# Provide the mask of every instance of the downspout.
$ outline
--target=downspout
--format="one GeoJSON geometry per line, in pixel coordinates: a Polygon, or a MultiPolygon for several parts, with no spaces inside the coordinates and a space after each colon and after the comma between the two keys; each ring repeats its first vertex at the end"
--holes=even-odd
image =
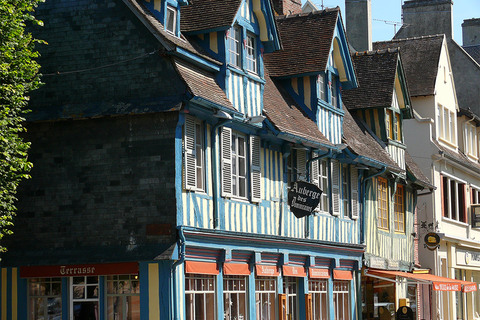
{"type": "Polygon", "coordinates": [[[171,311],[172,309],[174,319],[177,320],[181,317],[179,315],[180,313],[178,309],[177,311],[177,300],[176,302],[177,296],[177,286],[175,286],[176,267],[181,264],[185,261],[185,253],[186,241],[183,230],[182,226],[178,227],[179,234],[179,238],[180,238],[178,242],[180,247],[180,256],[178,260],[172,265],[171,278],[171,285],[173,293],[172,296],[172,304],[171,311]]]}
{"type": "Polygon", "coordinates": [[[213,211],[214,219],[213,223],[216,230],[219,226],[219,215],[217,201],[218,197],[218,193],[217,188],[218,188],[217,177],[217,169],[216,162],[217,164],[216,153],[217,155],[216,148],[216,140],[217,134],[216,132],[219,127],[223,126],[228,123],[234,121],[231,119],[226,119],[223,121],[219,121],[212,129],[212,145],[211,149],[212,157],[212,180],[213,186],[212,184],[213,194],[213,211]]]}
{"type": "Polygon", "coordinates": [[[363,178],[361,186],[361,198],[363,202],[362,211],[363,211],[361,229],[361,244],[365,244],[365,234],[364,236],[365,230],[366,225],[365,227],[366,222],[365,215],[365,203],[366,201],[365,196],[366,182],[371,179],[382,174],[386,171],[386,166],[383,166],[381,170],[378,172],[369,176],[363,178]]]}
{"type": "MultiPolygon", "coordinates": [[[[330,148],[327,153],[324,154],[313,158],[308,160],[306,163],[307,181],[311,182],[310,173],[310,166],[311,162],[327,157],[331,157],[333,153],[331,148],[330,148]]],[[[310,223],[310,216],[311,215],[307,216],[305,228],[305,237],[307,238],[309,237],[310,223]]]]}

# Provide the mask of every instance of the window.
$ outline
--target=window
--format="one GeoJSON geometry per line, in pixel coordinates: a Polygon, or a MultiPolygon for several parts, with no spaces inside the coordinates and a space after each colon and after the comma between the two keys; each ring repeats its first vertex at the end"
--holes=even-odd
{"type": "Polygon", "coordinates": [[[404,186],[400,185],[397,185],[396,194],[395,192],[394,213],[394,228],[395,232],[405,233],[405,220],[404,199],[404,186]]]}
{"type": "Polygon", "coordinates": [[[395,113],[395,117],[394,134],[395,140],[400,141],[401,143],[402,139],[401,124],[401,118],[399,113],[395,113]]]}
{"type": "Polygon", "coordinates": [[[107,320],[140,320],[140,290],[138,276],[134,275],[115,275],[106,277],[107,313],[107,320]]]}
{"type": "Polygon", "coordinates": [[[350,186],[349,171],[349,167],[347,164],[343,164],[342,167],[342,200],[343,216],[346,217],[350,216],[350,204],[351,200],[350,195],[350,186]]]}
{"type": "Polygon", "coordinates": [[[319,188],[324,192],[322,192],[319,204],[319,208],[321,212],[329,212],[329,197],[330,195],[328,179],[328,164],[327,160],[319,160],[321,161],[317,161],[318,165],[318,184],[319,188]]]}
{"type": "Polygon", "coordinates": [[[312,313],[313,319],[320,320],[329,319],[329,314],[328,310],[329,305],[328,294],[328,280],[309,280],[309,291],[312,296],[312,313]]]}
{"type": "Polygon", "coordinates": [[[386,179],[380,177],[376,180],[378,181],[377,199],[378,211],[377,209],[378,214],[377,221],[378,225],[378,229],[389,230],[388,206],[388,184],[386,179]]]}
{"type": "Polygon", "coordinates": [[[241,67],[241,31],[240,27],[236,26],[235,26],[230,29],[230,31],[228,34],[228,46],[229,60],[229,64],[239,68],[241,67]]]}
{"type": "Polygon", "coordinates": [[[262,320],[265,319],[275,319],[275,314],[276,306],[275,302],[276,292],[276,279],[268,277],[263,277],[260,279],[256,279],[255,282],[256,313],[256,319],[262,320]]]}
{"type": "Polygon", "coordinates": [[[184,185],[185,189],[190,190],[204,191],[205,189],[204,183],[205,183],[204,145],[204,133],[203,124],[201,121],[190,116],[185,116],[184,137],[184,185]]]}
{"type": "Polygon", "coordinates": [[[30,279],[28,284],[29,304],[29,319],[33,320],[40,319],[61,319],[62,317],[61,281],[61,278],[39,278],[37,279],[30,279]]]}
{"type": "Polygon", "coordinates": [[[334,311],[335,315],[334,319],[341,320],[350,320],[350,299],[349,286],[350,286],[348,281],[341,281],[337,280],[333,282],[333,299],[334,311]]]}
{"type": "Polygon", "coordinates": [[[99,280],[98,276],[80,276],[80,277],[71,277],[70,296],[72,297],[71,302],[71,314],[73,314],[73,319],[99,319],[99,280]]]}
{"type": "MultiPolygon", "coordinates": [[[[222,196],[227,197],[235,197],[245,199],[247,198],[247,180],[246,173],[248,172],[247,167],[248,156],[247,149],[247,137],[243,134],[238,132],[234,132],[229,128],[223,127],[221,135],[221,155],[222,163],[221,167],[222,179],[222,196]]],[[[251,202],[259,202],[261,197],[261,179],[260,156],[260,151],[261,145],[259,137],[254,136],[250,136],[249,142],[250,168],[250,180],[251,202]]]]}
{"type": "Polygon", "coordinates": [[[287,315],[287,319],[291,319],[293,320],[297,319],[297,279],[293,277],[284,277],[284,292],[286,296],[286,302],[287,309],[286,311],[287,315]]]}
{"type": "Polygon", "coordinates": [[[471,187],[471,204],[480,204],[480,189],[471,187]]]}
{"type": "Polygon", "coordinates": [[[223,284],[224,288],[224,315],[223,319],[228,320],[237,320],[242,319],[246,320],[248,318],[247,314],[247,310],[246,291],[247,293],[246,277],[232,276],[225,275],[223,284]]]}
{"type": "Polygon", "coordinates": [[[187,315],[186,319],[191,320],[204,320],[215,319],[215,312],[216,308],[215,299],[215,276],[211,275],[207,275],[187,274],[185,277],[185,292],[186,314],[187,315]]]}
{"type": "Polygon", "coordinates": [[[165,27],[166,25],[166,30],[171,33],[176,34],[176,21],[177,11],[174,7],[167,5],[167,11],[166,22],[165,27]]]}
{"type": "Polygon", "coordinates": [[[232,195],[237,197],[246,198],[246,171],[247,173],[246,164],[246,140],[244,135],[236,133],[232,133],[232,195]]]}
{"type": "Polygon", "coordinates": [[[444,175],[442,178],[441,190],[442,188],[442,201],[443,205],[442,208],[444,217],[450,219],[457,221],[467,223],[466,218],[465,187],[465,183],[452,179],[444,175]]]}
{"type": "Polygon", "coordinates": [[[438,105],[437,110],[437,119],[438,123],[437,125],[439,137],[442,140],[451,144],[456,145],[456,120],[455,113],[442,105],[438,105]]]}
{"type": "Polygon", "coordinates": [[[253,73],[257,73],[257,55],[256,42],[256,38],[252,35],[248,34],[247,36],[246,47],[246,69],[251,72],[253,73]]]}
{"type": "Polygon", "coordinates": [[[326,101],[327,100],[325,86],[325,76],[324,74],[320,74],[319,76],[318,74],[318,79],[319,95],[319,99],[326,101]]]}
{"type": "Polygon", "coordinates": [[[338,107],[338,95],[337,84],[337,80],[336,76],[332,76],[332,79],[330,83],[329,83],[331,94],[331,102],[332,106],[337,107],[338,107]]]}
{"type": "Polygon", "coordinates": [[[465,153],[470,157],[475,158],[473,159],[478,159],[477,148],[477,136],[476,127],[466,122],[465,127],[464,135],[465,139],[465,153]]]}
{"type": "Polygon", "coordinates": [[[394,138],[393,131],[393,119],[392,110],[386,110],[386,122],[385,122],[387,137],[388,139],[392,139],[394,138]]]}

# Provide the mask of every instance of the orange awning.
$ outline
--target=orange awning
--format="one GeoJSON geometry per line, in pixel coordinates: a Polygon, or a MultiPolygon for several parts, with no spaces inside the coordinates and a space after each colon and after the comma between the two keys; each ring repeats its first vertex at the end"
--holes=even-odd
{"type": "Polygon", "coordinates": [[[256,265],[256,270],[257,276],[279,276],[279,270],[278,266],[272,265],[256,265]]]}
{"type": "Polygon", "coordinates": [[[366,269],[365,271],[365,275],[373,277],[378,277],[384,279],[387,277],[395,276],[401,277],[428,284],[432,284],[433,290],[440,291],[456,291],[471,292],[477,290],[477,284],[474,282],[465,281],[449,278],[438,276],[432,274],[403,272],[401,271],[386,270],[366,269]]]}
{"type": "Polygon", "coordinates": [[[224,263],[223,269],[223,273],[226,275],[249,275],[250,273],[249,265],[246,263],[224,263]]]}
{"type": "Polygon", "coordinates": [[[284,265],[283,267],[282,265],[283,274],[284,276],[301,277],[306,277],[306,271],[304,267],[298,266],[288,266],[284,265]]]}
{"type": "Polygon", "coordinates": [[[351,280],[353,279],[353,275],[352,271],[334,269],[333,272],[333,278],[336,280],[351,280]]]}
{"type": "Polygon", "coordinates": [[[218,264],[214,262],[208,262],[190,261],[186,261],[185,264],[185,272],[188,273],[203,274],[214,275],[218,275],[219,271],[218,264]]]}

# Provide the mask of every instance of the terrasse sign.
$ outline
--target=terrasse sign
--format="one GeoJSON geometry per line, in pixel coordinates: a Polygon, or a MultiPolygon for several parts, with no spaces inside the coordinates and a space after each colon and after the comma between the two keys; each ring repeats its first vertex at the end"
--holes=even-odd
{"type": "Polygon", "coordinates": [[[288,193],[288,203],[292,212],[297,218],[301,218],[308,215],[312,213],[314,209],[318,206],[322,192],[316,185],[312,184],[302,181],[296,181],[288,193]]]}

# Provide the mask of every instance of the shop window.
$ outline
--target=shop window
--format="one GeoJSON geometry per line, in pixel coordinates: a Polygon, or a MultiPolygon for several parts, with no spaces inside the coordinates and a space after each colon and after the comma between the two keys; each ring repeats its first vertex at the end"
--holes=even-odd
{"type": "Polygon", "coordinates": [[[82,276],[80,277],[72,277],[71,280],[70,290],[71,304],[71,311],[74,319],[99,319],[99,276],[82,276]]]}
{"type": "Polygon", "coordinates": [[[446,176],[442,176],[441,184],[442,194],[442,208],[444,217],[450,219],[457,221],[466,223],[466,207],[465,190],[466,186],[465,183],[459,181],[446,176]]]}
{"type": "Polygon", "coordinates": [[[318,320],[329,319],[329,313],[328,308],[329,310],[328,289],[328,280],[309,280],[309,292],[312,297],[312,318],[318,320]]]}
{"type": "Polygon", "coordinates": [[[350,313],[350,286],[349,281],[337,281],[339,280],[333,282],[333,303],[334,309],[335,319],[342,320],[351,320],[350,313]]]}
{"type": "Polygon", "coordinates": [[[238,276],[231,276],[225,275],[223,283],[224,303],[224,320],[236,320],[247,319],[247,303],[246,299],[247,289],[247,278],[238,276]]]}
{"type": "Polygon", "coordinates": [[[378,228],[384,230],[389,230],[388,206],[388,183],[386,179],[380,177],[378,178],[377,201],[378,208],[377,224],[378,228]]]}
{"type": "Polygon", "coordinates": [[[293,277],[284,277],[284,291],[286,299],[286,312],[287,318],[285,319],[291,320],[289,319],[293,320],[297,319],[297,307],[298,309],[297,300],[297,279],[293,277]]]}
{"type": "Polygon", "coordinates": [[[404,188],[402,185],[398,185],[397,188],[395,195],[394,201],[394,228],[395,232],[401,233],[405,233],[405,208],[404,203],[405,197],[404,192],[404,188]]]}
{"type": "Polygon", "coordinates": [[[40,319],[62,319],[61,278],[35,278],[29,280],[28,287],[29,315],[29,319],[33,320],[40,319]]]}
{"type": "Polygon", "coordinates": [[[106,277],[106,289],[107,303],[106,308],[108,320],[140,320],[140,290],[138,276],[134,275],[115,275],[106,277]]]}
{"type": "MultiPolygon", "coordinates": [[[[455,292],[456,312],[456,318],[457,320],[461,320],[465,319],[464,316],[464,295],[461,291],[457,291],[455,292]]],[[[455,279],[460,280],[464,280],[465,273],[463,270],[459,269],[455,269],[455,279]]]]}
{"type": "Polygon", "coordinates": [[[275,314],[276,306],[275,308],[276,286],[276,278],[264,277],[255,280],[255,287],[256,309],[256,319],[275,319],[275,314]]]}
{"type": "Polygon", "coordinates": [[[216,308],[215,301],[215,276],[211,275],[207,275],[187,274],[185,277],[185,293],[186,315],[186,320],[207,320],[216,318],[215,312],[216,308]]]}

